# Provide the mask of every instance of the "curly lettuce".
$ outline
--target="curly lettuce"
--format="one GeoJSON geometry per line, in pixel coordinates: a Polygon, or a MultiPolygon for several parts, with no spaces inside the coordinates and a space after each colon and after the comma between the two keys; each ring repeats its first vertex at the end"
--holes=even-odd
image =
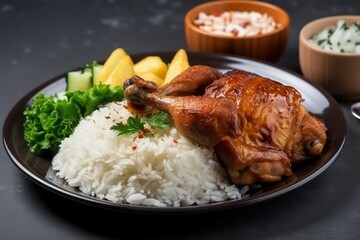
{"type": "Polygon", "coordinates": [[[65,92],[66,98],[64,99],[59,99],[53,96],[46,97],[44,93],[39,93],[32,101],[32,106],[24,111],[25,120],[24,125],[24,137],[27,142],[30,151],[36,154],[41,154],[45,152],[49,152],[53,155],[58,152],[61,141],[67,137],[70,136],[81,119],[89,115],[101,105],[114,101],[120,101],[124,99],[123,89],[121,87],[111,88],[107,85],[99,84],[85,91],[65,92]]]}

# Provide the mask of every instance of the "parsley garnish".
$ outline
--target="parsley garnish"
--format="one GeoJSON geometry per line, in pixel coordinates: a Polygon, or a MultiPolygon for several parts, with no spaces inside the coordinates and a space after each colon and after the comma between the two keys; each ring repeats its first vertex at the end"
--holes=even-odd
{"type": "Polygon", "coordinates": [[[168,114],[167,114],[163,112],[159,112],[157,113],[149,115],[143,122],[138,116],[133,117],[129,117],[126,124],[122,123],[118,123],[110,128],[112,129],[110,130],[114,130],[119,132],[118,135],[130,135],[138,133],[146,134],[144,135],[148,136],[153,136],[153,135],[149,130],[144,127],[146,123],[152,127],[157,128],[163,129],[170,126],[170,122],[168,120],[168,114]]]}
{"type": "Polygon", "coordinates": [[[317,43],[319,46],[327,40],[324,39],[318,40],[318,43],[317,43]]]}
{"type": "Polygon", "coordinates": [[[355,31],[360,31],[360,24],[358,22],[354,22],[353,25],[358,29],[355,31]]]}
{"type": "Polygon", "coordinates": [[[119,132],[118,136],[119,135],[129,135],[137,133],[140,131],[144,132],[144,124],[138,116],[134,116],[136,117],[129,117],[126,124],[122,123],[119,123],[111,127],[111,130],[115,130],[119,132]]]}
{"type": "Polygon", "coordinates": [[[348,27],[346,22],[344,22],[340,28],[341,29],[346,30],[350,27],[348,27]]]}
{"type": "Polygon", "coordinates": [[[163,129],[170,126],[170,122],[168,120],[168,114],[167,114],[163,112],[158,112],[158,113],[150,115],[146,121],[150,126],[158,128],[163,129]]]}

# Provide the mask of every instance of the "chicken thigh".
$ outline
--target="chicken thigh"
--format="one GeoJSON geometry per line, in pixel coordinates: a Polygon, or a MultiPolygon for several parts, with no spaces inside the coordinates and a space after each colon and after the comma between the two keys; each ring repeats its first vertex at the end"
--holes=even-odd
{"type": "Polygon", "coordinates": [[[309,114],[301,104],[303,100],[299,92],[293,88],[249,72],[236,70],[228,73],[212,84],[206,90],[205,95],[214,98],[225,98],[235,103],[239,112],[241,112],[246,120],[242,133],[239,137],[225,140],[218,143],[214,148],[227,167],[229,175],[234,183],[247,184],[258,182],[272,182],[281,180],[281,176],[291,176],[291,165],[305,159],[321,154],[326,141],[326,129],[322,121],[309,114]]]}
{"type": "Polygon", "coordinates": [[[124,85],[125,95],[129,102],[139,105],[150,105],[170,114],[178,131],[187,137],[205,146],[214,148],[219,157],[224,163],[231,180],[236,184],[249,184],[280,181],[283,176],[291,176],[291,166],[298,162],[321,154],[326,141],[326,128],[322,121],[309,114],[301,104],[303,100],[299,92],[293,88],[255,74],[238,70],[231,71],[217,79],[218,75],[214,69],[203,66],[198,66],[190,68],[177,77],[176,81],[159,88],[137,77],[130,78],[124,85]],[[195,96],[199,91],[204,85],[208,85],[202,96],[195,96]]]}

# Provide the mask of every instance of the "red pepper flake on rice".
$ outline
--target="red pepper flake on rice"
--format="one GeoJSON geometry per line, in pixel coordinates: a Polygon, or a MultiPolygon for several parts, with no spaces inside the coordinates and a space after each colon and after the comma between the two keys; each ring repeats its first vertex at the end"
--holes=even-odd
{"type": "Polygon", "coordinates": [[[138,136],[140,139],[145,137],[145,133],[143,131],[139,131],[138,136]]]}

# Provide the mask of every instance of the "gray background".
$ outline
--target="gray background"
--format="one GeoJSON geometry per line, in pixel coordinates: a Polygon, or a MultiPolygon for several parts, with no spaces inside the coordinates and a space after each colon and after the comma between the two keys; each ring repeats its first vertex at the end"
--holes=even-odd
{"type": "MultiPolygon", "coordinates": [[[[339,102],[349,125],[348,137],[343,151],[338,160],[326,171],[318,177],[298,189],[269,201],[235,210],[215,214],[188,216],[163,216],[157,217],[116,213],[88,206],[63,198],[40,187],[31,181],[13,165],[1,144],[0,151],[0,239],[152,239],[318,239],[360,239],[360,215],[359,154],[360,122],[351,116],[349,110],[350,102],[339,102]]],[[[147,1],[143,0],[125,1],[107,0],[50,1],[44,0],[22,1],[0,0],[0,67],[1,71],[0,118],[2,127],[7,114],[17,101],[36,86],[55,76],[94,60],[104,60],[115,47],[123,47],[131,54],[159,51],[174,51],[180,48],[186,48],[183,27],[183,18],[188,9],[204,1],[196,0],[171,1],[167,0],[147,1]]],[[[299,0],[273,0],[268,2],[276,4],[288,11],[291,18],[290,40],[286,50],[278,65],[300,73],[298,58],[298,37],[301,27],[313,19],[331,15],[360,13],[360,1],[344,0],[313,1],[299,0]]]]}

